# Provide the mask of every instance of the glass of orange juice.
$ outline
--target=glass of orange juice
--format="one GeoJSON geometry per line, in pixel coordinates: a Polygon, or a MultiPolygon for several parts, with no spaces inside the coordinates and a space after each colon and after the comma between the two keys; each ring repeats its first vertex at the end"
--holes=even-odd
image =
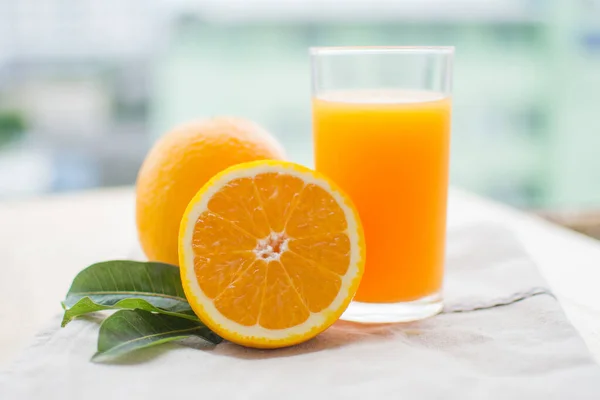
{"type": "Polygon", "coordinates": [[[439,313],[443,306],[442,294],[449,159],[453,47],[322,47],[310,49],[312,69],[314,150],[316,169],[331,178],[347,192],[357,207],[365,232],[367,254],[365,272],[356,296],[342,318],[346,320],[370,323],[381,323],[419,320],[439,313]]]}

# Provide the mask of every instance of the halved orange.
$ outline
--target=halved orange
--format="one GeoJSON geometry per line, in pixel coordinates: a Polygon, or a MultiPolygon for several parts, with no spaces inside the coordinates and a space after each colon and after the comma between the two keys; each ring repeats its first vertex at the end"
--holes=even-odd
{"type": "Polygon", "coordinates": [[[196,195],[188,205],[180,225],[179,248],[181,276],[187,299],[197,315],[207,326],[227,340],[250,347],[271,348],[293,345],[312,338],[335,322],[346,308],[356,292],[364,270],[365,256],[365,241],[358,214],[348,197],[334,184],[322,175],[296,164],[282,161],[258,161],[236,165],[216,175],[196,195]]]}

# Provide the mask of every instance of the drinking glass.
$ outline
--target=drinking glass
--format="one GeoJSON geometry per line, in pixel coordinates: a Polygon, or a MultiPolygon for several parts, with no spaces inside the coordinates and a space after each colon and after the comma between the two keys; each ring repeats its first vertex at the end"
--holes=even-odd
{"type": "Polygon", "coordinates": [[[442,295],[449,160],[453,47],[321,47],[311,49],[313,126],[315,167],[338,184],[351,198],[358,210],[365,232],[367,254],[365,272],[357,293],[342,319],[368,323],[382,323],[418,320],[437,314],[443,307],[442,295]]]}

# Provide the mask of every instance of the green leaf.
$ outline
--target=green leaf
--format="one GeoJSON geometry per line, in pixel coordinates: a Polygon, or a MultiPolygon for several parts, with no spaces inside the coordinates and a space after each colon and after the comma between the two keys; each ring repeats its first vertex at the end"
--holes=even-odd
{"type": "Polygon", "coordinates": [[[194,336],[199,337],[213,344],[221,343],[222,339],[200,322],[168,315],[151,313],[143,310],[122,310],[118,311],[104,320],[100,328],[97,353],[92,357],[92,361],[101,362],[123,355],[136,350],[153,346],[171,341],[194,336]]]}
{"type": "Polygon", "coordinates": [[[164,311],[192,316],[193,312],[186,299],[181,283],[179,268],[168,264],[153,262],[140,262],[121,260],[115,260],[94,264],[83,270],[76,276],[63,303],[63,307],[66,311],[63,326],[76,316],[104,309],[121,308],[140,308],[150,311],[160,312],[164,311]],[[131,301],[135,299],[142,300],[135,303],[131,301]],[[85,298],[90,299],[80,303],[85,298]],[[120,303],[125,300],[129,302],[120,303]]]}
{"type": "Polygon", "coordinates": [[[61,324],[62,328],[65,326],[71,321],[78,316],[94,312],[106,310],[129,309],[141,309],[147,311],[165,314],[181,318],[189,319],[195,321],[199,321],[199,320],[192,310],[179,312],[171,312],[160,309],[154,306],[145,300],[141,299],[131,298],[121,300],[112,306],[98,304],[94,302],[88,297],[84,297],[70,308],[66,309],[61,324]]]}

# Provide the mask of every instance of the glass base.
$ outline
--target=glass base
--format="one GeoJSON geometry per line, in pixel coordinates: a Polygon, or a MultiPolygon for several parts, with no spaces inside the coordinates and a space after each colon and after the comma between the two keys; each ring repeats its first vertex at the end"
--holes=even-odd
{"type": "Polygon", "coordinates": [[[441,294],[435,294],[414,301],[393,303],[368,303],[352,301],[340,319],[347,321],[363,323],[385,323],[408,322],[424,319],[438,314],[443,308],[443,300],[441,294]]]}

